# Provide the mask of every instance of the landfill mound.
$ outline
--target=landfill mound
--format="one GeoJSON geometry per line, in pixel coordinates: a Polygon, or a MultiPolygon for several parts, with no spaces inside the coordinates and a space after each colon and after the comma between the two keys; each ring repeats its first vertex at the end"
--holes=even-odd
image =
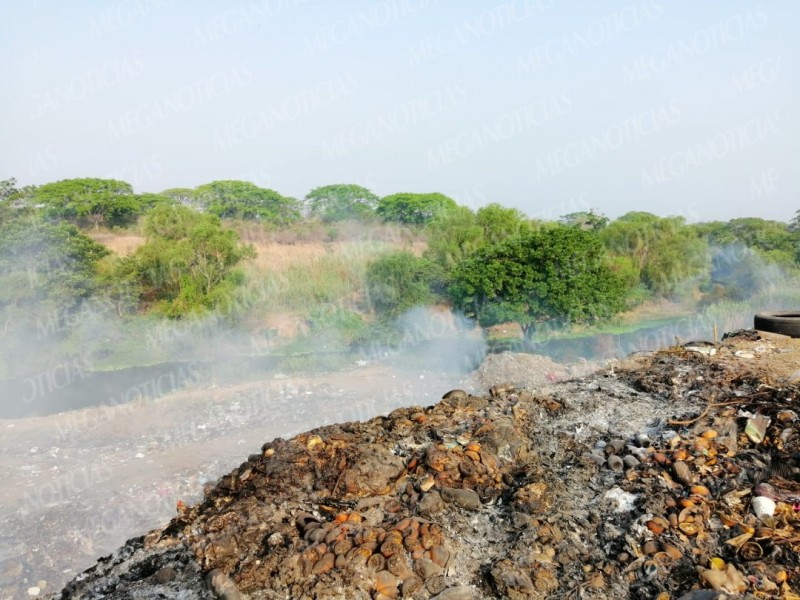
{"type": "Polygon", "coordinates": [[[585,360],[568,364],[559,363],[546,356],[525,353],[504,352],[487,355],[483,362],[466,380],[465,385],[468,389],[477,389],[486,390],[500,382],[512,385],[519,389],[534,389],[546,384],[586,375],[597,371],[601,364],[585,360]]]}
{"type": "Polygon", "coordinates": [[[60,598],[323,598],[327,599],[630,598],[644,599],[741,597],[796,598],[800,588],[800,446],[795,372],[800,368],[800,343],[780,336],[763,337],[752,332],[729,337],[720,343],[693,344],[635,356],[586,377],[527,390],[497,383],[482,397],[455,390],[435,406],[411,406],[371,420],[322,427],[287,440],[275,439],[206,491],[204,501],[192,507],[178,506],[178,515],[165,527],[133,540],[69,583],[60,598]]]}

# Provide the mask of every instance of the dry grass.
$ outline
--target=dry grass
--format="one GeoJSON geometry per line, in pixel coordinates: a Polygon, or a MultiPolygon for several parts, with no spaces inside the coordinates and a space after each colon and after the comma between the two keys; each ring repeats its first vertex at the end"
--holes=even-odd
{"type": "Polygon", "coordinates": [[[337,242],[326,244],[315,243],[285,245],[272,243],[256,245],[258,256],[247,266],[248,286],[260,298],[256,305],[259,310],[306,313],[316,307],[334,304],[358,310],[359,301],[363,294],[365,274],[369,262],[382,253],[396,249],[387,243],[337,242]]]}
{"type": "Polygon", "coordinates": [[[243,241],[257,245],[264,245],[272,243],[283,245],[299,245],[315,243],[344,242],[383,242],[389,244],[402,246],[423,241],[423,235],[418,231],[394,224],[378,223],[350,222],[325,223],[310,221],[303,221],[286,228],[275,229],[261,223],[249,221],[226,221],[225,225],[237,231],[243,241]]]}
{"type": "Polygon", "coordinates": [[[425,250],[425,243],[415,236],[398,236],[384,235],[388,229],[384,228],[376,234],[359,237],[354,235],[335,241],[311,241],[303,242],[293,239],[287,243],[276,242],[272,235],[260,240],[250,231],[243,237],[256,248],[257,256],[244,267],[247,277],[245,293],[251,300],[248,321],[253,325],[258,324],[276,330],[282,338],[285,332],[296,331],[307,315],[320,308],[341,307],[355,311],[365,311],[364,295],[366,271],[370,262],[384,253],[401,250],[407,250],[419,255],[425,250]],[[281,326],[276,327],[270,317],[280,315],[281,326]]]}
{"type": "Polygon", "coordinates": [[[286,244],[268,242],[253,244],[257,252],[257,257],[251,264],[257,271],[265,273],[272,272],[282,272],[294,267],[300,267],[309,266],[321,260],[335,256],[345,256],[356,255],[370,250],[362,249],[350,242],[342,242],[322,243],[318,242],[286,244]]]}
{"type": "MultiPolygon", "coordinates": [[[[381,254],[404,249],[420,256],[427,246],[420,236],[406,229],[383,225],[367,225],[351,223],[334,225],[339,233],[335,241],[325,241],[320,234],[322,224],[311,224],[305,228],[269,231],[259,224],[238,222],[228,224],[238,231],[243,241],[253,245],[257,256],[242,266],[247,278],[244,291],[250,301],[250,315],[244,315],[248,321],[267,324],[282,331],[296,330],[302,318],[316,308],[334,305],[354,310],[364,309],[363,302],[366,270],[369,263],[381,254]],[[270,323],[269,315],[282,315],[279,326],[270,323]],[[303,241],[304,234],[312,239],[303,241]]],[[[100,231],[86,233],[121,257],[129,255],[144,243],[144,238],[129,231],[121,232],[100,231]]]]}
{"type": "Polygon", "coordinates": [[[693,314],[695,302],[685,300],[676,302],[660,299],[651,299],[644,302],[630,310],[623,313],[618,316],[619,322],[629,324],[640,323],[644,321],[649,321],[662,320],[668,318],[677,318],[689,316],[693,314]]]}
{"type": "Polygon", "coordinates": [[[105,246],[119,256],[128,256],[133,253],[136,249],[145,243],[145,238],[128,232],[123,233],[119,233],[100,231],[86,231],[85,234],[95,241],[105,246]]]}

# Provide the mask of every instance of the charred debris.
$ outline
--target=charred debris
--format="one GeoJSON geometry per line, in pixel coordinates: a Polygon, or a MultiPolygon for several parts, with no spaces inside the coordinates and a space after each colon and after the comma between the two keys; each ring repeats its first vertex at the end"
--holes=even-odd
{"type": "Polygon", "coordinates": [[[378,599],[579,598],[704,599],[730,597],[797,598],[800,591],[800,445],[797,372],[800,367],[800,343],[786,337],[741,330],[718,343],[697,343],[632,356],[588,376],[535,389],[520,389],[512,382],[497,382],[486,395],[453,390],[434,406],[411,406],[371,420],[323,427],[287,440],[274,439],[207,490],[202,503],[180,507],[169,525],[132,540],[69,583],[58,597],[63,598],[305,598],[378,599]]]}

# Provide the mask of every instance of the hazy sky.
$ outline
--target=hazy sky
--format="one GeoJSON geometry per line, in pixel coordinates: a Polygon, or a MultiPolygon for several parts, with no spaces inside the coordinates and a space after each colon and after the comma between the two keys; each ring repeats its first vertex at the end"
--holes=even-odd
{"type": "Polygon", "coordinates": [[[631,210],[683,215],[692,221],[752,216],[788,220],[800,206],[799,126],[800,84],[800,5],[789,0],[761,4],[739,1],[598,1],[512,0],[505,2],[422,0],[337,1],[265,0],[214,2],[203,0],[8,0],[1,6],[0,179],[15,176],[22,185],[83,176],[114,177],[130,181],[139,192],[179,186],[192,187],[216,179],[244,179],[298,198],[320,185],[355,181],[382,195],[403,191],[439,191],[470,207],[498,201],[544,219],[591,207],[614,217],[631,210]]]}

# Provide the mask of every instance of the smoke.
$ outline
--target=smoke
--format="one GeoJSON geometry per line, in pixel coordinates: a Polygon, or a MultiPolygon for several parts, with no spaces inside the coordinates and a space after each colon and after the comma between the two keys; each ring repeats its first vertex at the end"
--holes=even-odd
{"type": "MultiPolygon", "coordinates": [[[[162,523],[174,513],[175,500],[192,501],[201,497],[203,484],[212,481],[271,438],[289,436],[322,424],[367,419],[403,406],[432,404],[483,362],[489,347],[482,331],[470,320],[441,307],[417,307],[390,321],[373,321],[354,311],[351,305],[323,305],[308,315],[295,340],[282,339],[252,317],[265,298],[276,291],[268,286],[242,286],[214,312],[179,320],[120,314],[119,307],[102,292],[68,305],[3,302],[10,297],[22,297],[41,282],[22,276],[0,296],[2,335],[0,342],[0,422],[8,450],[3,457],[7,533],[0,546],[0,561],[14,560],[35,545],[41,550],[32,565],[21,567],[30,582],[46,577],[54,587],[64,582],[63,568],[81,569],[131,536],[162,523]],[[74,539],[81,539],[79,550],[67,552],[74,539]],[[34,415],[50,415],[42,419],[23,418],[34,415]]],[[[690,316],[666,321],[633,332],[566,338],[564,329],[545,330],[527,349],[561,363],[602,360],[697,339],[711,339],[715,322],[720,332],[751,325],[754,312],[800,307],[800,289],[790,274],[741,246],[716,249],[706,294],[713,300],[690,316]]],[[[487,378],[500,373],[486,369],[487,378]]]]}
{"type": "MultiPolygon", "coordinates": [[[[443,373],[455,379],[478,366],[488,351],[487,342],[473,322],[446,309],[418,306],[390,322],[372,323],[351,309],[340,305],[321,306],[307,316],[302,334],[287,342],[256,328],[245,318],[275,289],[251,286],[239,288],[214,312],[178,320],[121,314],[109,294],[98,293],[73,303],[41,302],[27,307],[12,303],[0,304],[4,326],[0,340],[0,391],[5,399],[0,408],[0,418],[40,415],[102,404],[114,405],[134,399],[154,400],[186,386],[231,384],[300,372],[308,374],[332,372],[372,364],[389,364],[410,374],[443,373]]],[[[535,341],[510,346],[564,362],[617,358],[638,350],[650,350],[693,337],[711,339],[715,324],[718,331],[751,326],[753,312],[797,308],[793,273],[763,259],[756,251],[740,244],[712,247],[709,280],[701,287],[706,297],[691,316],[654,323],[638,331],[565,337],[564,324],[538,330],[535,341]]],[[[41,274],[31,272],[15,281],[16,288],[5,291],[6,297],[23,297],[42,286],[41,274]]],[[[64,277],[70,274],[68,262],[55,267],[64,277]]],[[[35,251],[47,254],[49,250],[39,245],[35,251]]]]}
{"type": "Polygon", "coordinates": [[[0,418],[43,415],[96,405],[115,405],[132,400],[154,400],[190,385],[230,385],[299,372],[310,375],[374,364],[390,365],[409,373],[450,375],[453,379],[477,367],[486,353],[486,343],[471,321],[444,309],[416,307],[392,321],[371,326],[355,313],[340,307],[321,308],[309,317],[304,331],[295,340],[281,341],[251,330],[230,311],[245,309],[245,305],[177,321],[136,316],[119,316],[112,307],[97,299],[86,299],[70,310],[60,308],[14,327],[11,335],[5,336],[0,391],[6,400],[0,407],[0,418]]]}
{"type": "Polygon", "coordinates": [[[726,299],[741,301],[752,297],[767,289],[779,287],[789,274],[786,270],[776,264],[763,260],[756,251],[742,244],[727,244],[727,245],[711,247],[712,265],[710,276],[712,286],[719,286],[726,299]]]}
{"type": "Polygon", "coordinates": [[[397,334],[398,340],[392,344],[374,342],[366,348],[365,355],[369,357],[392,361],[396,367],[408,370],[425,371],[437,371],[454,375],[462,375],[478,367],[487,353],[488,345],[473,321],[460,314],[445,309],[430,307],[415,307],[398,317],[392,325],[397,334]]]}

